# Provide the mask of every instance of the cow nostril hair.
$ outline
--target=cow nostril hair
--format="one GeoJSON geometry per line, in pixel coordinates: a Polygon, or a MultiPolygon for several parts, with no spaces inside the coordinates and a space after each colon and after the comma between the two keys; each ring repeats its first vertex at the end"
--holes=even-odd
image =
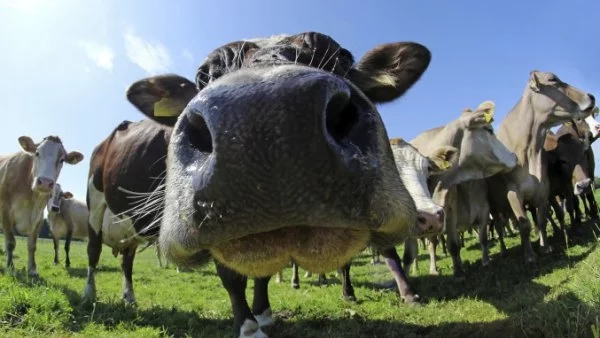
{"type": "Polygon", "coordinates": [[[426,218],[422,216],[418,216],[417,218],[417,222],[421,224],[425,224],[426,222],[426,218]]]}
{"type": "Polygon", "coordinates": [[[326,117],[326,127],[327,131],[336,142],[340,143],[343,139],[349,135],[353,127],[358,121],[358,116],[359,116],[357,108],[351,101],[349,96],[345,93],[340,93],[332,97],[327,106],[325,111],[326,117]]]}
{"type": "Polygon", "coordinates": [[[184,132],[190,142],[191,146],[202,152],[207,152],[209,153],[213,151],[212,137],[209,129],[204,118],[203,118],[199,112],[189,111],[186,116],[188,122],[184,128],[184,132]]]}

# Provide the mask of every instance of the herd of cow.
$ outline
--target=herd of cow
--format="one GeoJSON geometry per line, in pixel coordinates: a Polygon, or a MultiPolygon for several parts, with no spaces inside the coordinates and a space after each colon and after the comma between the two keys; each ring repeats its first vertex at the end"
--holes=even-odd
{"type": "Polygon", "coordinates": [[[6,241],[7,271],[13,270],[14,232],[28,235],[28,274],[37,277],[35,258],[36,241],[46,207],[55,245],[55,260],[58,264],[58,238],[65,236],[66,266],[70,266],[69,249],[71,237],[88,238],[88,275],[82,298],[92,302],[96,295],[95,272],[104,243],[122,257],[123,299],[135,303],[131,270],[138,245],[156,243],[170,261],[180,267],[200,265],[212,259],[232,303],[235,332],[241,337],[267,337],[260,328],[273,322],[268,293],[268,281],[292,261],[297,285],[297,266],[321,274],[341,267],[343,295],[348,299],[355,299],[349,276],[351,258],[368,247],[381,254],[393,275],[403,300],[417,303],[419,299],[406,277],[416,256],[418,239],[429,238],[430,274],[437,274],[435,249],[439,239],[445,239],[456,277],[462,275],[460,232],[476,229],[481,244],[483,265],[489,264],[488,230],[496,229],[503,253],[507,253],[502,237],[510,222],[519,231],[526,264],[536,261],[530,238],[531,224],[525,213],[530,210],[539,236],[539,252],[551,252],[545,229],[553,209],[561,225],[552,224],[557,235],[581,227],[578,197],[587,197],[586,210],[596,219],[598,212],[593,195],[594,160],[591,145],[600,133],[594,96],[568,84],[550,72],[532,71],[516,104],[494,132],[492,124],[495,105],[491,100],[461,112],[451,123],[426,131],[410,141],[389,137],[375,104],[396,100],[418,81],[430,64],[431,52],[420,43],[402,42],[378,45],[355,63],[351,53],[325,34],[311,32],[296,35],[237,41],[215,49],[198,69],[195,82],[174,74],[152,76],[133,83],[127,90],[127,99],[148,118],[138,122],[123,121],[94,150],[90,157],[86,202],[77,201],[56,182],[64,162],[74,165],[83,160],[81,152],[67,152],[58,136],[48,136],[38,143],[25,136],[18,138],[23,152],[0,157],[0,220],[6,241]],[[248,277],[255,278],[253,303],[251,309],[244,295],[248,277]],[[571,215],[571,228],[565,228],[562,201],[571,215]],[[396,251],[395,245],[405,242],[403,262],[396,251]],[[549,129],[561,126],[555,134],[549,129]]]}

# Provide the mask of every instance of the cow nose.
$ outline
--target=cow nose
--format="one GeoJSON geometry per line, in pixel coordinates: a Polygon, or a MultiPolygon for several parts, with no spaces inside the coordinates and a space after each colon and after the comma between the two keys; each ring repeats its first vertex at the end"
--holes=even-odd
{"type": "Polygon", "coordinates": [[[45,191],[47,192],[52,190],[54,186],[54,180],[44,177],[38,177],[36,181],[36,188],[40,190],[45,191]]]}
{"type": "Polygon", "coordinates": [[[588,94],[589,97],[591,101],[591,106],[592,108],[595,107],[595,99],[594,95],[590,94],[588,94]]]}
{"type": "Polygon", "coordinates": [[[444,218],[444,214],[443,209],[434,213],[427,212],[423,211],[419,211],[417,217],[417,224],[420,234],[425,235],[431,235],[439,233],[443,230],[444,218]]]}
{"type": "Polygon", "coordinates": [[[291,182],[300,182],[296,174],[306,171],[309,176],[322,178],[336,172],[340,175],[360,177],[365,164],[361,156],[370,149],[361,149],[363,137],[361,119],[361,112],[366,109],[358,95],[354,97],[350,88],[344,80],[323,71],[288,68],[288,73],[273,71],[263,74],[247,71],[244,76],[232,74],[218,81],[220,85],[206,88],[188,105],[182,130],[192,147],[210,155],[209,160],[202,170],[194,173],[193,184],[196,191],[206,199],[216,191],[232,188],[231,177],[238,177],[242,186],[249,184],[240,173],[244,172],[255,179],[251,188],[261,195],[266,195],[275,198],[278,191],[291,182]],[[359,134],[362,139],[357,142],[345,141],[359,134]]]}

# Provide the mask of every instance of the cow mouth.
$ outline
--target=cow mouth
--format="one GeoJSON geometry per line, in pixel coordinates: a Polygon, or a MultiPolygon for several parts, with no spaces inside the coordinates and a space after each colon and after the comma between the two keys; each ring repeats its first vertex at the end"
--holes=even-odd
{"type": "Polygon", "coordinates": [[[367,247],[370,237],[370,231],[364,230],[300,226],[294,226],[245,236],[218,244],[209,250],[212,256],[221,263],[247,276],[259,277],[264,276],[270,276],[281,270],[292,260],[305,269],[317,273],[324,273],[335,269],[346,263],[356,254],[367,247]]]}

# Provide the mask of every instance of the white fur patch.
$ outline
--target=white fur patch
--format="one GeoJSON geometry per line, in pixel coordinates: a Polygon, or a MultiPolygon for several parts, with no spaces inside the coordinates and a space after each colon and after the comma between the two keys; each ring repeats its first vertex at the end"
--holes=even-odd
{"type": "Polygon", "coordinates": [[[268,308],[262,313],[258,315],[254,315],[259,325],[259,327],[263,327],[271,325],[275,322],[272,316],[272,312],[270,308],[268,308]]]}
{"type": "Polygon", "coordinates": [[[240,338],[268,338],[268,336],[262,331],[257,323],[249,319],[246,319],[240,329],[240,338]]]}
{"type": "Polygon", "coordinates": [[[597,122],[593,116],[588,116],[585,120],[585,121],[588,126],[593,137],[597,137],[600,132],[600,124],[598,121],[597,122]]]}

